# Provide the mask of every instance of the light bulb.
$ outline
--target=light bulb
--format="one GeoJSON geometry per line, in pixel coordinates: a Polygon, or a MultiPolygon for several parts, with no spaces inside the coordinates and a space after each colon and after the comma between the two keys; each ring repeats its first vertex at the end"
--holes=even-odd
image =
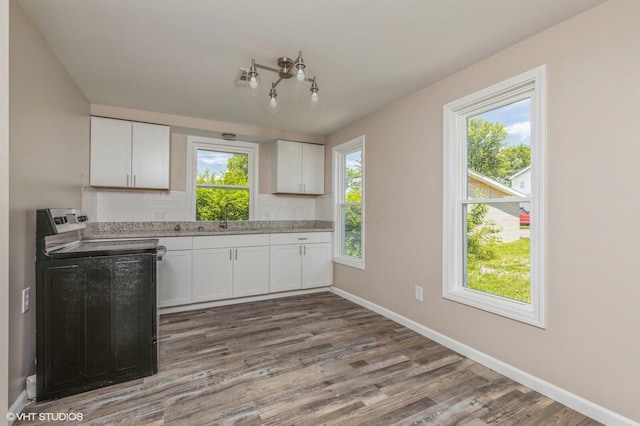
{"type": "Polygon", "coordinates": [[[314,91],[311,96],[311,102],[313,103],[317,103],[319,99],[317,92],[314,91]]]}
{"type": "Polygon", "coordinates": [[[277,106],[277,102],[275,97],[271,97],[270,100],[269,105],[270,107],[275,109],[277,106]]]}
{"type": "Polygon", "coordinates": [[[249,85],[251,89],[256,89],[258,86],[258,82],[255,76],[252,76],[250,80],[250,81],[249,85]]]}
{"type": "Polygon", "coordinates": [[[300,67],[297,72],[296,77],[297,80],[301,82],[305,80],[305,76],[304,71],[302,67],[300,67]]]}

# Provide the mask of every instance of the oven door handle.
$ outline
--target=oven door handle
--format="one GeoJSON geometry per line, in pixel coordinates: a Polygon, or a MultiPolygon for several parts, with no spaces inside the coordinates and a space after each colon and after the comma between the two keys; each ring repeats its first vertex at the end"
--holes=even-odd
{"type": "Polygon", "coordinates": [[[163,260],[163,256],[166,254],[167,250],[165,246],[158,246],[157,249],[157,261],[161,261],[163,260]]]}

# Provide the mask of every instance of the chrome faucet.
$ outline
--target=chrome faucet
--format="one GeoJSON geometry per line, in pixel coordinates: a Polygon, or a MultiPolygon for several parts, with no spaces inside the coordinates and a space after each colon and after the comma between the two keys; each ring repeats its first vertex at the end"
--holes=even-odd
{"type": "Polygon", "coordinates": [[[227,203],[224,208],[224,218],[222,222],[221,224],[220,222],[220,227],[224,229],[228,229],[228,208],[231,207],[232,209],[233,214],[238,215],[237,210],[233,203],[227,203]]]}

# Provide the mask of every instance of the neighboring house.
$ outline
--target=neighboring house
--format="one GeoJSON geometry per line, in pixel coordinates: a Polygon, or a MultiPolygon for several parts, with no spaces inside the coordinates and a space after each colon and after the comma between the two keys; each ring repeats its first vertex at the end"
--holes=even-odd
{"type": "MultiPolygon", "coordinates": [[[[512,188],[525,195],[530,195],[532,191],[531,190],[531,166],[527,166],[516,173],[509,178],[512,188]]],[[[529,202],[524,202],[519,205],[528,211],[530,211],[529,202]]]]}
{"type": "Polygon", "coordinates": [[[511,187],[521,193],[527,195],[531,195],[531,166],[527,166],[516,173],[509,178],[511,183],[511,187]]]}
{"type": "MultiPolygon", "coordinates": [[[[519,202],[503,203],[494,205],[490,205],[485,220],[493,221],[500,230],[498,235],[502,242],[512,242],[520,239],[520,226],[519,222],[520,206],[519,202]]],[[[469,169],[468,172],[468,193],[470,198],[491,198],[514,197],[525,197],[525,194],[504,185],[482,174],[469,169]]]]}

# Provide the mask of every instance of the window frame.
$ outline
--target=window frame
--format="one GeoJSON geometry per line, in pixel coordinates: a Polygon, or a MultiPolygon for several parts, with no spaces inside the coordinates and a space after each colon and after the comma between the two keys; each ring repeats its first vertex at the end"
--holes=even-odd
{"type": "MultiPolygon", "coordinates": [[[[461,303],[541,328],[546,327],[544,263],[546,160],[545,152],[546,140],[546,65],[536,68],[444,105],[443,110],[443,181],[443,298],[461,303]],[[531,194],[516,201],[529,201],[531,214],[530,235],[530,281],[531,303],[526,303],[464,287],[465,273],[465,244],[466,222],[463,217],[463,204],[471,204],[467,194],[467,122],[468,118],[525,98],[531,98],[531,194]]],[[[491,201],[491,199],[471,200],[476,203],[491,201]]],[[[498,200],[508,202],[510,197],[498,200]]]]}
{"type": "Polygon", "coordinates": [[[244,154],[248,155],[249,210],[249,216],[248,220],[254,220],[255,213],[257,210],[257,199],[259,168],[259,144],[250,142],[236,141],[228,141],[221,139],[196,136],[187,136],[187,173],[188,179],[187,186],[188,220],[196,221],[196,211],[195,207],[196,201],[197,169],[197,150],[205,150],[232,153],[233,154],[244,154]]]}
{"type": "Polygon", "coordinates": [[[365,166],[365,135],[357,137],[332,148],[333,167],[334,220],[335,225],[334,238],[334,254],[333,261],[337,263],[359,269],[364,270],[365,266],[365,166]],[[359,258],[342,254],[342,248],[345,238],[343,231],[342,217],[341,212],[342,206],[353,205],[357,204],[361,205],[361,257],[359,258]],[[345,168],[345,162],[346,156],[357,151],[361,151],[362,160],[361,161],[362,170],[361,184],[362,198],[359,203],[345,203],[344,198],[345,190],[344,186],[345,168]]]}

